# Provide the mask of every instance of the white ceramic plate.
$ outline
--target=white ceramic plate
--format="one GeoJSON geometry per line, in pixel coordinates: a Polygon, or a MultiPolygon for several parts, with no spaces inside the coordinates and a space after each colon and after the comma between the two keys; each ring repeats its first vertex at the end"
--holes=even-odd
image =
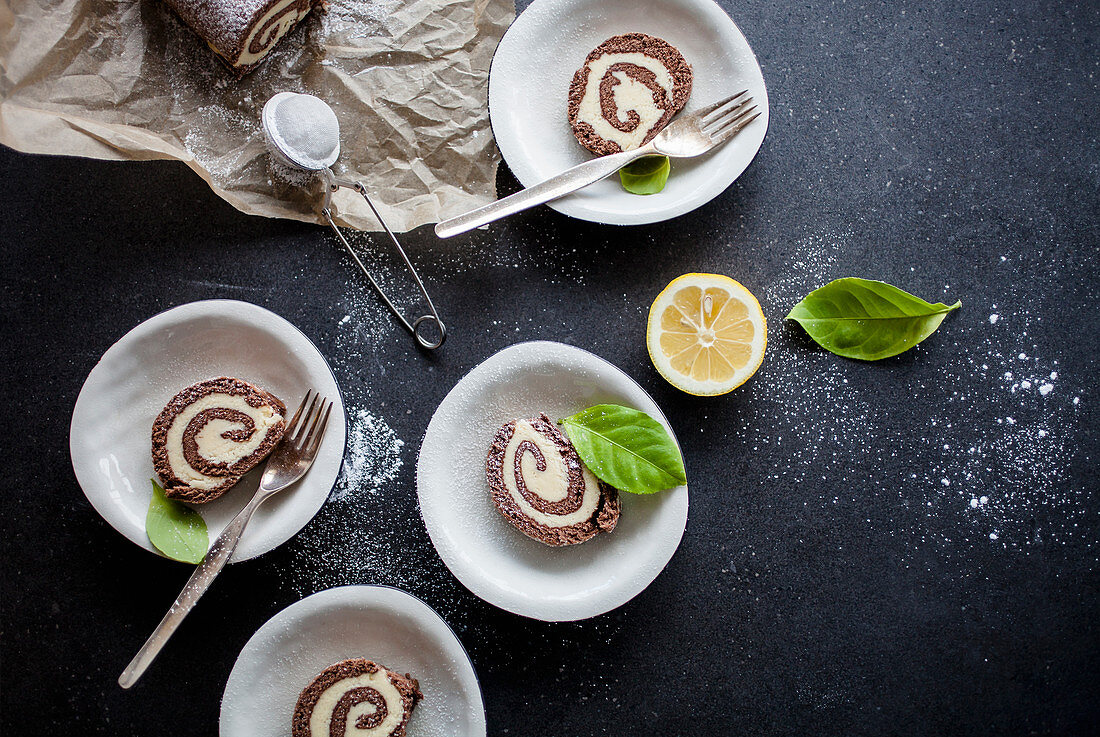
{"type": "Polygon", "coordinates": [[[464,586],[485,601],[514,613],[547,621],[579,620],[604,613],[630,600],[648,586],[667,564],[678,546],[686,526],[689,493],[686,486],[652,495],[621,494],[622,514],[615,530],[579,545],[556,548],[529,539],[506,522],[491,501],[485,470],[486,455],[496,432],[507,420],[545,413],[556,420],[598,403],[615,403],[645,411],[672,431],[657,405],[639,385],[617,367],[582,349],[554,342],[528,342],[506,348],[473,369],[447,395],[430,421],[418,458],[417,484],[420,507],[430,538],[445,563],[464,586]]]}
{"type": "Polygon", "coordinates": [[[483,703],[474,668],[461,643],[443,619],[422,601],[397,589],[380,586],[346,586],[319,592],[286,608],[263,625],[245,645],[230,674],[222,700],[220,716],[220,737],[286,737],[290,732],[292,716],[300,692],[321,670],[340,660],[361,656],[418,679],[425,698],[411,714],[407,730],[409,737],[485,737],[486,729],[483,703]]]}
{"type": "MultiPolygon", "coordinates": [[[[136,544],[155,552],[145,532],[145,518],[151,496],[150,479],[155,477],[150,455],[151,429],[156,416],[178,391],[201,380],[228,374],[257,384],[283,400],[292,412],[310,387],[334,401],[332,415],[316,461],[304,479],[258,508],[231,560],[246,560],[271,550],[298,532],[320,509],[336,481],[344,454],[346,438],[346,416],[337,384],[329,366],[314,344],[290,322],[259,306],[234,300],[212,300],[191,303],[163,312],[138,325],[113,345],[93,368],[78,396],[70,428],[70,450],[75,475],[89,501],[108,523],[136,544]]],[[[195,507],[206,521],[212,541],[255,492],[261,471],[258,467],[218,500],[195,507]]]]}
{"type": "Polygon", "coordinates": [[[630,32],[642,32],[665,39],[681,52],[694,71],[693,90],[684,112],[689,112],[747,88],[760,108],[762,115],[727,144],[701,158],[672,160],[672,173],[663,192],[643,197],[626,193],[615,176],[548,204],[557,211],[570,216],[601,223],[633,225],[662,221],[692,211],[724,191],[748,166],[762,144],[769,121],[768,99],[761,69],[742,32],[713,0],[535,0],[508,29],[495,52],[489,76],[489,108],[493,133],[507,165],[526,188],[592,157],[573,137],[566,110],[570,82],[589,52],[609,37],[630,32]]]}

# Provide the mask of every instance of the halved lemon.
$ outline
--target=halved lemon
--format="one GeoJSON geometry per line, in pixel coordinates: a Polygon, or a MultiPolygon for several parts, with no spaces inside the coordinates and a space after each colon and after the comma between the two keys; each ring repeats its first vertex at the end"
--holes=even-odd
{"type": "Polygon", "coordinates": [[[741,385],[757,371],[763,359],[766,343],[766,322],[759,303],[753,294],[732,278],[718,274],[688,273],[675,279],[657,296],[650,309],[647,328],[647,346],[652,362],[659,373],[676,388],[694,395],[711,396],[726,393],[741,385]]]}

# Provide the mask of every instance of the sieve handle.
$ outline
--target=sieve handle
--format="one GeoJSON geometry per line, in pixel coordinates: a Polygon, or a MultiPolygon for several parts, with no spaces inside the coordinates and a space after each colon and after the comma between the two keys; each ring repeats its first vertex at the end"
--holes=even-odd
{"type": "Polygon", "coordinates": [[[336,179],[331,174],[327,179],[328,188],[322,213],[344,247],[389,309],[399,322],[414,338],[421,347],[427,350],[433,350],[441,347],[446,338],[446,328],[423,282],[399,241],[383,219],[380,213],[370,198],[365,187],[361,182],[336,179]],[[376,218],[389,237],[421,293],[429,309],[429,313],[421,316],[410,322],[404,317],[360,259],[335,222],[331,210],[331,195],[341,187],[345,187],[356,190],[365,200],[376,218]],[[425,334],[424,330],[434,328],[436,335],[425,334]]]}

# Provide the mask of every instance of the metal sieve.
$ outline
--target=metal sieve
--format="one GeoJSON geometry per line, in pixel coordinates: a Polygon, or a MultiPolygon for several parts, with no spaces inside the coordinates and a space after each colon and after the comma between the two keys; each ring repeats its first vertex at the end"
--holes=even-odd
{"type": "Polygon", "coordinates": [[[315,96],[288,92],[275,94],[263,107],[261,121],[268,147],[280,163],[293,169],[316,173],[324,180],[325,196],[321,212],[342,244],[395,317],[423,348],[430,350],[440,348],[446,337],[446,329],[422,281],[405,251],[378,211],[362,182],[339,179],[330,168],[339,157],[340,149],[339,123],[330,105],[315,96]],[[363,263],[334,221],[331,210],[332,196],[341,186],[353,189],[362,196],[389,237],[427,303],[430,314],[422,315],[411,322],[404,317],[363,263]],[[435,324],[438,335],[435,339],[426,338],[421,327],[435,324]]]}

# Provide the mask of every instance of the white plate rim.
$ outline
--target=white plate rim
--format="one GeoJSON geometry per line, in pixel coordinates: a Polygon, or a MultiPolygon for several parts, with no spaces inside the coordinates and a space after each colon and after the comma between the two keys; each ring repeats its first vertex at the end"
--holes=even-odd
{"type": "MultiPolygon", "coordinates": [[[[667,221],[698,209],[724,192],[744,173],[756,158],[770,128],[770,100],[760,64],[745,35],[729,14],[714,0],[681,0],[690,3],[716,23],[728,23],[755,66],[755,71],[759,79],[759,90],[753,94],[762,110],[760,118],[763,126],[749,156],[742,164],[728,169],[727,181],[722,185],[698,190],[694,195],[681,199],[678,204],[658,209],[638,211],[630,214],[600,211],[570,196],[547,202],[547,206],[562,214],[581,220],[608,225],[644,225],[667,221]]],[[[513,20],[499,42],[490,63],[488,82],[488,103],[490,126],[503,159],[522,186],[526,188],[539,183],[542,178],[534,174],[508,134],[501,136],[502,127],[494,123],[493,109],[500,107],[499,81],[494,85],[494,65],[502,49],[509,49],[509,33],[531,21],[533,7],[538,12],[553,4],[567,4],[577,0],[535,0],[513,20]]],[[[732,148],[737,142],[732,141],[725,145],[732,148]]],[[[689,101],[688,111],[694,108],[689,101]]],[[[718,156],[716,151],[708,156],[718,156]]]]}
{"type": "Polygon", "coordinates": [[[555,341],[533,340],[512,344],[495,352],[472,368],[452,387],[435,411],[422,439],[417,459],[417,495],[421,516],[433,545],[445,564],[458,581],[474,595],[492,605],[518,615],[541,621],[559,622],[584,620],[604,614],[625,604],[643,592],[666,568],[678,549],[686,531],[689,508],[689,485],[685,484],[665,493],[677,493],[682,489],[683,505],[680,523],[673,539],[670,535],[664,539],[665,547],[660,549],[660,555],[654,558],[652,575],[638,584],[624,587],[597,606],[580,607],[588,600],[577,600],[574,604],[575,610],[564,616],[549,616],[503,595],[501,591],[487,584],[476,570],[467,569],[460,556],[449,548],[439,517],[431,511],[432,505],[425,506],[424,480],[421,471],[422,459],[430,438],[439,435],[438,426],[433,436],[433,425],[442,414],[449,402],[456,402],[457,393],[465,380],[476,372],[490,370],[495,362],[500,362],[510,353],[534,346],[576,355],[595,362],[603,369],[611,371],[627,381],[649,402],[655,418],[665,426],[677,447],[682,452],[679,441],[667,418],[651,395],[635,380],[621,368],[592,352],[579,347],[555,341]]]}
{"type": "MultiPolygon", "coordinates": [[[[241,300],[218,298],[188,302],[163,310],[140,322],[115,341],[104,353],[89,372],[79,391],[70,420],[69,437],[70,462],[79,487],[92,507],[111,527],[138,546],[163,558],[169,559],[152,545],[143,528],[139,531],[127,524],[117,513],[115,506],[106,499],[89,492],[88,488],[97,486],[86,470],[81,468],[73,448],[77,442],[78,416],[85,394],[96,386],[93,380],[106,359],[125,350],[127,341],[161,330],[177,321],[219,315],[231,307],[238,311],[232,316],[239,317],[250,312],[298,335],[314,352],[331,377],[337,392],[333,402],[337,416],[344,422],[331,423],[330,427],[343,427],[343,441],[340,447],[340,460],[324,495],[318,494],[319,502],[307,517],[303,517],[295,529],[283,529],[283,540],[250,553],[246,548],[237,548],[228,563],[243,562],[267,553],[283,544],[295,535],[311,521],[325,504],[340,475],[347,450],[346,408],[343,399],[343,393],[334,371],[319,348],[302,330],[285,318],[259,305],[241,300]]],[[[210,544],[221,530],[210,529],[210,544]]]]}
{"type": "Polygon", "coordinates": [[[446,620],[426,602],[413,594],[398,588],[382,584],[350,584],[331,588],[316,592],[289,605],[275,614],[256,630],[239,652],[225,685],[219,707],[219,736],[226,737],[222,731],[227,707],[227,698],[232,698],[231,691],[235,676],[240,679],[238,665],[248,649],[259,647],[260,643],[279,627],[285,628],[310,613],[351,603],[361,605],[379,596],[392,597],[394,601],[405,601],[407,605],[429,614],[439,621],[450,635],[457,652],[462,652],[467,670],[464,674],[472,677],[473,693],[477,695],[480,730],[462,737],[484,737],[487,733],[483,691],[473,661],[458,635],[446,620]],[[359,598],[354,602],[349,600],[359,598]]]}

